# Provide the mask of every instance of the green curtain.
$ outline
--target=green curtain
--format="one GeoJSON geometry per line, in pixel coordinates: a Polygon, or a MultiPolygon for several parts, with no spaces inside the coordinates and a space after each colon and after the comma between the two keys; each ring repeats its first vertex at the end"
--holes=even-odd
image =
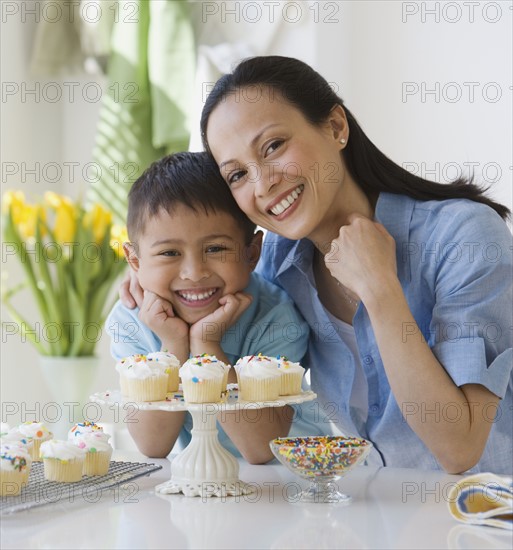
{"type": "Polygon", "coordinates": [[[167,0],[151,1],[141,0],[137,1],[119,1],[117,16],[114,22],[110,57],[107,69],[108,83],[100,111],[93,157],[98,169],[98,175],[87,192],[86,203],[99,202],[113,211],[116,222],[125,223],[128,191],[135,180],[153,161],[169,153],[188,149],[195,68],[195,47],[193,30],[186,1],[167,0]]]}

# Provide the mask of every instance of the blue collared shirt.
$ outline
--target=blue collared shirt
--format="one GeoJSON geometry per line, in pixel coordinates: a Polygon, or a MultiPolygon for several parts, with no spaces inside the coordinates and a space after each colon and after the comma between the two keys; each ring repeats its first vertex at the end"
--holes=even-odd
{"type": "MultiPolygon", "coordinates": [[[[512,281],[512,236],[503,220],[489,207],[469,200],[420,201],[401,195],[381,193],[376,208],[375,219],[384,225],[396,241],[397,273],[409,306],[418,326],[403,325],[401,339],[419,337],[418,330],[456,385],[481,384],[501,398],[496,415],[488,420],[493,423],[487,444],[479,463],[468,472],[488,471],[511,474],[513,470],[513,421],[512,338],[513,334],[512,281]]],[[[356,369],[355,358],[319,300],[312,271],[314,246],[309,240],[292,241],[268,232],[258,270],[269,280],[278,284],[289,294],[310,326],[309,348],[305,360],[311,370],[312,389],[317,392],[323,408],[342,432],[367,438],[373,442],[376,450],[369,461],[388,466],[441,469],[440,465],[425,445],[409,426],[405,418],[410,414],[422,414],[431,420],[434,416],[457,419],[459,405],[453,404],[433,408],[424,403],[406,403],[401,410],[391,391],[368,315],[361,303],[353,320],[360,361],[366,378],[368,395],[368,416],[364,423],[357,423],[349,403],[356,369]]]]}

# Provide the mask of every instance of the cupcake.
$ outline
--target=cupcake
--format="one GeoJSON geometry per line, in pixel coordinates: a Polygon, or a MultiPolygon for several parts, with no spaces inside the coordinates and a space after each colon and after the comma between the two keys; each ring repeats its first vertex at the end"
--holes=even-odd
{"type": "Polygon", "coordinates": [[[270,401],[277,400],[279,396],[281,387],[281,374],[278,361],[276,358],[260,355],[247,356],[240,358],[235,365],[239,387],[240,395],[240,399],[244,401],[270,401]]]}
{"type": "Polygon", "coordinates": [[[304,375],[305,369],[298,363],[290,361],[284,356],[278,358],[278,366],[281,374],[280,379],[280,395],[284,396],[301,394],[302,389],[302,380],[304,375]]]}
{"type": "Polygon", "coordinates": [[[202,403],[219,402],[226,388],[227,370],[227,365],[212,355],[203,354],[193,357],[186,361],[180,369],[179,374],[182,381],[182,385],[185,401],[191,403],[202,403]]]}
{"type": "Polygon", "coordinates": [[[116,368],[120,375],[121,393],[128,398],[138,402],[157,401],[165,400],[167,391],[168,379],[168,375],[158,366],[156,361],[148,361],[145,355],[136,354],[123,359],[117,363],[116,368]]]}
{"type": "Polygon", "coordinates": [[[103,429],[104,428],[93,422],[87,421],[83,421],[85,422],[75,424],[68,432],[68,440],[73,442],[76,437],[89,433],[99,432],[103,433],[103,429]]]}
{"type": "Polygon", "coordinates": [[[164,371],[168,376],[167,392],[176,392],[179,388],[179,376],[180,362],[176,356],[164,350],[159,352],[154,352],[147,354],[147,362],[153,362],[164,371]]]}
{"type": "Polygon", "coordinates": [[[113,450],[112,446],[108,443],[110,436],[102,431],[91,431],[74,436],[72,443],[86,452],[82,473],[89,476],[104,475],[108,473],[110,464],[110,460],[113,450]]]}
{"type": "Polygon", "coordinates": [[[33,444],[31,451],[33,461],[40,461],[40,447],[43,442],[51,439],[54,436],[42,422],[32,421],[22,423],[18,427],[18,431],[24,436],[31,440],[33,444]]]}
{"type": "Polygon", "coordinates": [[[32,456],[33,439],[23,435],[17,428],[13,428],[8,431],[0,433],[0,444],[6,444],[11,445],[15,444],[20,446],[24,446],[32,456]]]}
{"type": "Polygon", "coordinates": [[[68,441],[51,439],[42,443],[40,449],[40,455],[43,460],[44,466],[44,476],[47,481],[67,482],[75,482],[81,480],[86,451],[68,441]]]}
{"type": "Polygon", "coordinates": [[[14,444],[4,444],[0,445],[0,496],[14,496],[20,493],[23,486],[28,483],[28,479],[32,462],[31,454],[24,445],[14,444]]]}

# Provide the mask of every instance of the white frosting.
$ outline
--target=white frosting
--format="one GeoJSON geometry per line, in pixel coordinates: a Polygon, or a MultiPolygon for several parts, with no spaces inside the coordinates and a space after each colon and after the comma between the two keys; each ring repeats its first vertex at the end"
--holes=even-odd
{"type": "Polygon", "coordinates": [[[63,440],[58,440],[52,439],[42,443],[40,449],[40,458],[53,458],[64,461],[80,459],[79,460],[84,459],[86,451],[82,449],[70,442],[63,440]]]}
{"type": "Polygon", "coordinates": [[[10,431],[10,427],[9,424],[2,422],[0,424],[0,435],[1,437],[4,433],[5,434],[10,431]]]}
{"type": "Polygon", "coordinates": [[[304,367],[301,366],[300,363],[290,361],[283,357],[281,357],[278,362],[279,369],[283,373],[299,373],[303,374],[305,371],[304,367]]]}
{"type": "Polygon", "coordinates": [[[31,464],[32,460],[31,456],[27,449],[24,445],[19,445],[15,443],[11,444],[6,444],[2,443],[0,447],[0,469],[6,471],[13,471],[18,470],[23,471],[27,466],[31,464]],[[25,461],[25,465],[19,463],[23,460],[25,461]]]}
{"type": "Polygon", "coordinates": [[[167,373],[170,367],[175,368],[180,368],[180,362],[176,356],[170,353],[163,351],[153,352],[147,355],[147,361],[150,362],[161,369],[165,373],[167,373]]]}
{"type": "Polygon", "coordinates": [[[236,370],[239,377],[248,377],[258,379],[265,379],[265,378],[281,376],[281,372],[279,368],[279,363],[276,358],[262,355],[256,355],[252,356],[246,356],[239,359],[234,367],[236,370]]]}
{"type": "Polygon", "coordinates": [[[144,379],[152,377],[159,376],[163,374],[160,364],[156,361],[147,361],[147,357],[144,355],[136,354],[120,360],[116,365],[116,370],[122,375],[128,378],[139,379],[144,379]]]}
{"type": "Polygon", "coordinates": [[[72,442],[81,449],[83,449],[89,452],[95,452],[110,451],[114,450],[108,441],[111,435],[99,431],[94,432],[84,433],[75,437],[72,442]]]}
{"type": "Polygon", "coordinates": [[[42,422],[33,422],[29,421],[19,425],[18,430],[24,435],[33,439],[47,439],[52,437],[52,433],[48,429],[42,422]]]}
{"type": "Polygon", "coordinates": [[[198,380],[207,379],[215,379],[222,378],[226,370],[230,368],[230,366],[219,360],[214,355],[202,355],[200,356],[195,356],[186,361],[180,369],[179,374],[182,379],[192,379],[197,378],[198,380]]]}
{"type": "Polygon", "coordinates": [[[92,433],[103,432],[103,428],[97,424],[92,422],[84,422],[82,423],[77,423],[69,430],[68,435],[68,440],[73,441],[77,437],[86,433],[92,433]]]}
{"type": "Polygon", "coordinates": [[[29,446],[32,446],[33,442],[33,438],[25,435],[20,432],[17,428],[13,428],[8,432],[4,434],[0,437],[0,441],[3,445],[4,443],[11,444],[16,443],[29,446]]]}

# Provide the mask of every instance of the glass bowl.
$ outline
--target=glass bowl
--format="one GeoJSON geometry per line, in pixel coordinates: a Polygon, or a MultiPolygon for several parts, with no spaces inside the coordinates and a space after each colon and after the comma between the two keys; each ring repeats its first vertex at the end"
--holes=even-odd
{"type": "Polygon", "coordinates": [[[270,441],[270,448],[278,460],[292,472],[302,478],[311,482],[310,486],[300,494],[299,500],[304,502],[347,503],[351,502],[351,497],[338,491],[335,481],[343,476],[357,465],[363,462],[372,449],[372,443],[362,438],[333,436],[310,436],[308,437],[290,437],[278,438],[270,441]]]}

